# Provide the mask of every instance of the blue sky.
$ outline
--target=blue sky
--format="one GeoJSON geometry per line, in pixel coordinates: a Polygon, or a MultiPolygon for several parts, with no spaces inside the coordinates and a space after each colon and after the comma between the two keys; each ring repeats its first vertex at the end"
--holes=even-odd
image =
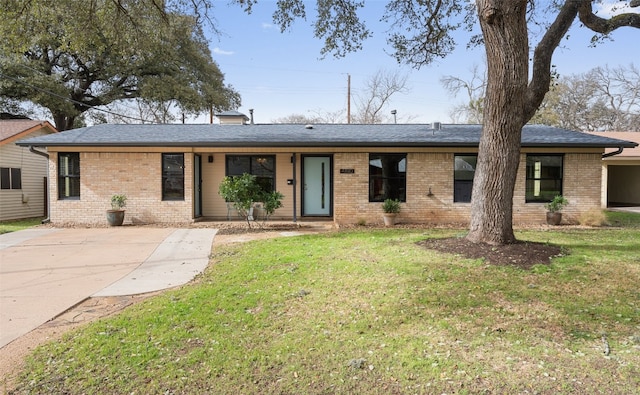
{"type": "MultiPolygon", "coordinates": [[[[417,70],[405,65],[399,65],[391,55],[386,43],[385,26],[378,22],[384,10],[385,1],[367,1],[363,13],[374,36],[364,43],[363,50],[338,59],[329,54],[321,60],[321,42],[313,36],[311,24],[316,11],[312,2],[307,8],[308,20],[297,20],[289,31],[282,33],[272,22],[274,0],[260,0],[249,16],[238,7],[222,1],[217,3],[214,12],[221,35],[210,35],[210,47],[214,58],[225,75],[225,81],[233,86],[242,96],[242,106],[238,109],[249,116],[249,109],[253,107],[255,123],[268,123],[291,114],[313,115],[347,109],[347,74],[351,75],[352,96],[362,91],[365,80],[380,70],[386,72],[397,72],[408,75],[409,93],[394,95],[385,113],[396,108],[399,122],[429,123],[434,121],[451,122],[450,109],[464,101],[464,96],[452,97],[443,89],[439,79],[446,75],[452,75],[466,80],[470,79],[472,65],[482,66],[483,48],[466,50],[467,32],[461,32],[457,50],[446,58],[417,70]]],[[[563,41],[563,47],[556,50],[553,62],[560,74],[583,73],[595,67],[608,65],[612,67],[634,63],[638,65],[640,58],[637,51],[640,32],[633,28],[620,29],[612,34],[614,41],[589,48],[591,33],[575,24],[569,33],[569,38],[563,41]]],[[[200,117],[197,121],[208,122],[208,117],[200,117]]],[[[604,8],[600,14],[608,12],[604,8]]]]}

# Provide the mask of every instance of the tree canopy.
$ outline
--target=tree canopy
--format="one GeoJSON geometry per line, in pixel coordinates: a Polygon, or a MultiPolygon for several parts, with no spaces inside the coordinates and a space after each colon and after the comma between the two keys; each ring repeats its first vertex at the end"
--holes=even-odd
{"type": "Polygon", "coordinates": [[[0,44],[0,95],[5,103],[30,102],[49,109],[59,130],[71,129],[80,115],[93,108],[128,99],[141,98],[150,102],[172,102],[181,112],[196,113],[210,109],[221,110],[237,108],[240,102],[239,94],[224,82],[224,76],[212,58],[200,25],[195,17],[161,9],[160,3],[118,0],[111,1],[47,0],[16,1],[6,0],[2,2],[2,16],[0,30],[3,40],[0,44]]]}

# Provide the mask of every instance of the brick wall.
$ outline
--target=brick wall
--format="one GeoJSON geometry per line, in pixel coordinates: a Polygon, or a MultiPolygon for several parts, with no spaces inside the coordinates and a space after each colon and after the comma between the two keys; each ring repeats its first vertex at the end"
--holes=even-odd
{"type": "MultiPolygon", "coordinates": [[[[453,203],[453,175],[454,153],[407,153],[407,202],[402,204],[399,222],[412,223],[454,224],[468,225],[470,218],[471,203],[453,203]]],[[[335,163],[334,180],[335,189],[334,220],[338,223],[382,223],[382,203],[369,203],[368,198],[368,153],[339,153],[334,156],[335,163]],[[339,169],[347,167],[355,169],[355,174],[340,174],[339,169]]],[[[597,153],[584,154],[578,153],[566,153],[564,159],[563,194],[569,201],[569,205],[564,210],[564,222],[575,223],[582,212],[600,208],[601,164],[601,154],[597,153]]],[[[514,224],[542,224],[546,222],[544,203],[525,203],[526,153],[521,155],[514,195],[514,224]]]]}
{"type": "MultiPolygon", "coordinates": [[[[572,223],[577,223],[581,213],[594,209],[601,209],[602,156],[598,153],[568,153],[564,155],[563,196],[570,202],[563,210],[563,222],[572,223]]],[[[514,224],[540,224],[545,223],[546,210],[543,203],[525,203],[525,187],[526,155],[522,153],[520,161],[514,196],[514,224]]]]}
{"type": "MultiPolygon", "coordinates": [[[[50,182],[51,219],[54,224],[106,224],[105,211],[110,208],[110,197],[114,194],[126,194],[128,198],[124,223],[187,223],[193,221],[193,153],[185,153],[185,201],[161,201],[161,152],[140,153],[136,152],[80,152],[81,184],[81,200],[58,200],[57,181],[57,153],[52,151],[49,164],[51,177],[50,182]]],[[[407,202],[402,204],[399,221],[407,223],[458,224],[467,226],[470,216],[470,203],[453,203],[453,176],[454,152],[408,152],[407,157],[407,202]]],[[[334,221],[338,223],[382,223],[382,202],[369,202],[369,152],[334,152],[334,190],[333,199],[334,221]],[[340,173],[340,169],[353,169],[353,173],[340,173]]],[[[566,153],[564,159],[564,196],[571,202],[564,211],[566,222],[576,222],[581,212],[600,207],[602,159],[600,153],[566,153]]],[[[224,175],[224,155],[216,154],[214,163],[203,162],[203,215],[226,218],[226,207],[217,193],[217,183],[224,175]]],[[[541,224],[545,222],[544,203],[525,203],[525,178],[526,154],[522,153],[520,161],[514,196],[514,224],[541,224]]],[[[279,210],[275,219],[292,219],[292,188],[285,183],[291,176],[290,154],[279,154],[277,158],[277,188],[285,194],[285,208],[279,210]]],[[[300,212],[300,191],[297,195],[298,216],[300,212]]],[[[300,166],[297,176],[300,180],[300,166]]]]}
{"type": "MultiPolygon", "coordinates": [[[[407,153],[407,202],[401,204],[402,208],[398,218],[398,222],[413,223],[464,223],[468,221],[469,211],[469,204],[453,203],[453,153],[407,153]]],[[[382,222],[382,202],[369,202],[369,153],[339,153],[334,156],[334,186],[335,190],[334,209],[334,220],[339,223],[353,223],[364,222],[369,224],[382,222]],[[340,174],[339,168],[350,168],[356,171],[352,174],[340,174]]]]}
{"type": "Polygon", "coordinates": [[[80,152],[80,167],[81,187],[79,200],[59,200],[57,185],[57,153],[52,153],[49,162],[51,178],[50,196],[51,208],[50,217],[53,224],[71,224],[106,225],[106,210],[110,209],[110,199],[113,194],[126,194],[127,200],[125,223],[181,223],[193,221],[192,197],[193,169],[192,154],[184,153],[185,201],[162,201],[161,180],[161,153],[136,153],[80,152]]]}

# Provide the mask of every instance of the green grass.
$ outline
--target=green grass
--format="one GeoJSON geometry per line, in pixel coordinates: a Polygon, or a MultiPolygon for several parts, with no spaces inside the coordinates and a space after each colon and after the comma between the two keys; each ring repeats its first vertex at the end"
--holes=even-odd
{"type": "Polygon", "coordinates": [[[460,230],[396,230],[348,231],[321,235],[274,239],[215,248],[209,269],[192,285],[154,297],[109,319],[98,321],[53,343],[38,348],[29,361],[15,393],[192,394],[312,394],[359,393],[365,394],[464,393],[636,393],[640,385],[640,243],[637,229],[567,229],[517,232],[519,239],[560,244],[569,254],[529,270],[487,265],[481,260],[468,260],[423,249],[414,243],[425,238],[457,236],[460,230]],[[603,334],[611,353],[604,356],[603,334]]]}
{"type": "Polygon", "coordinates": [[[35,218],[32,218],[16,220],[4,221],[0,221],[0,234],[8,233],[17,231],[29,228],[35,226],[40,225],[43,217],[39,217],[35,218]]]}
{"type": "Polygon", "coordinates": [[[636,213],[621,212],[611,211],[606,211],[606,216],[608,221],[612,226],[616,226],[630,228],[640,228],[640,214],[636,213]]]}

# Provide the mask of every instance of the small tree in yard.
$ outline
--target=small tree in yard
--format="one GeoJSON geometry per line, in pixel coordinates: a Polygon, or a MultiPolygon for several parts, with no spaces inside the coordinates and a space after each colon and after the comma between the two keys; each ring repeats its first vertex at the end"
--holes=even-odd
{"type": "Polygon", "coordinates": [[[282,203],[281,201],[284,197],[279,191],[273,191],[269,193],[263,193],[262,201],[263,203],[263,208],[265,212],[265,217],[264,221],[266,222],[269,218],[277,209],[282,207],[282,203]]]}
{"type": "Polygon", "coordinates": [[[246,219],[248,227],[251,228],[251,224],[250,219],[254,202],[262,202],[266,215],[265,222],[277,209],[283,206],[281,201],[284,196],[278,191],[265,192],[258,183],[255,176],[245,173],[241,176],[229,176],[225,177],[219,187],[219,195],[223,197],[227,202],[231,202],[240,215],[246,219]]]}

